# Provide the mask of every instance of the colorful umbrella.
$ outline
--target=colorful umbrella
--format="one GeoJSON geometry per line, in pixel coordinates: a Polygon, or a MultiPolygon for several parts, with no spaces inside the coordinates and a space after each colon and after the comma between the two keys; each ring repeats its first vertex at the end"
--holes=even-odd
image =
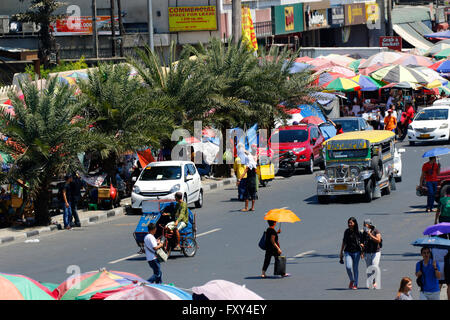
{"type": "Polygon", "coordinates": [[[450,54],[450,47],[447,48],[442,50],[435,54],[434,57],[436,59],[443,59],[447,58],[450,54]]]}
{"type": "Polygon", "coordinates": [[[346,66],[352,69],[356,72],[358,72],[358,71],[360,64],[366,61],[366,59],[356,59],[358,60],[354,60],[346,66]]]}
{"type": "Polygon", "coordinates": [[[417,71],[425,77],[428,82],[431,82],[435,80],[440,80],[445,82],[446,80],[446,79],[442,77],[439,73],[429,68],[425,67],[416,66],[414,67],[410,67],[414,70],[417,71]]]}
{"type": "Polygon", "coordinates": [[[443,94],[450,95],[450,88],[446,87],[447,86],[443,86],[438,88],[439,92],[439,94],[443,94]]]}
{"type": "Polygon", "coordinates": [[[373,79],[389,83],[409,82],[425,84],[429,82],[426,78],[426,76],[417,71],[412,68],[407,67],[399,65],[394,65],[392,66],[384,67],[370,74],[373,79]]]}
{"type": "Polygon", "coordinates": [[[333,62],[339,65],[346,67],[352,62],[356,60],[355,59],[344,55],[334,54],[330,54],[326,56],[321,57],[323,58],[333,62]]]}
{"type": "Polygon", "coordinates": [[[438,224],[430,226],[425,229],[423,233],[425,235],[439,235],[446,234],[450,233],[450,223],[448,222],[443,222],[438,224]]]}
{"type": "Polygon", "coordinates": [[[361,89],[361,88],[358,83],[350,79],[344,78],[338,78],[328,83],[324,88],[325,91],[329,91],[330,92],[334,91],[347,92],[357,91],[361,89]]]}
{"type": "Polygon", "coordinates": [[[434,88],[438,88],[444,86],[448,84],[448,81],[446,80],[435,80],[431,82],[430,82],[425,85],[426,88],[430,89],[434,88]]]}
{"type": "Polygon", "coordinates": [[[293,223],[302,220],[296,216],[295,213],[290,210],[282,208],[279,209],[273,209],[266,213],[265,217],[264,215],[264,220],[270,220],[278,222],[286,222],[293,223]]]}
{"type": "Polygon", "coordinates": [[[405,66],[411,65],[428,67],[432,65],[433,63],[430,59],[422,56],[414,55],[406,55],[394,61],[393,64],[397,64],[405,66]]]}
{"type": "Polygon", "coordinates": [[[450,60],[446,59],[445,60],[441,60],[437,62],[430,66],[428,67],[431,69],[441,73],[449,73],[450,71],[450,60]]]}
{"type": "Polygon", "coordinates": [[[301,121],[301,123],[314,124],[318,125],[324,123],[324,122],[321,118],[314,116],[308,116],[310,117],[303,118],[301,121]]]}
{"type": "Polygon", "coordinates": [[[386,51],[384,52],[380,52],[371,56],[364,62],[360,64],[359,68],[362,69],[370,67],[375,65],[386,64],[391,64],[395,61],[402,57],[404,54],[397,52],[390,51],[386,51]]]}
{"type": "Polygon", "coordinates": [[[316,71],[320,72],[322,71],[334,73],[339,73],[344,75],[344,76],[349,78],[352,77],[356,76],[356,73],[351,69],[346,67],[340,66],[329,66],[325,67],[321,67],[316,71]]]}
{"type": "Polygon", "coordinates": [[[391,64],[375,64],[371,66],[366,68],[359,68],[359,74],[369,76],[371,73],[376,71],[382,68],[389,66],[391,64]]]}
{"type": "Polygon", "coordinates": [[[382,87],[384,84],[376,80],[375,80],[368,76],[360,75],[358,75],[350,79],[352,80],[359,84],[360,88],[361,86],[361,91],[375,91],[382,87]]]}
{"type": "Polygon", "coordinates": [[[146,283],[147,281],[134,274],[118,271],[108,271],[104,270],[93,271],[69,277],[68,279],[58,286],[58,287],[54,292],[58,299],[59,300],[90,300],[95,294],[105,292],[115,293],[119,289],[137,283],[146,283]]]}
{"type": "Polygon", "coordinates": [[[54,295],[48,288],[36,281],[28,277],[22,275],[12,274],[0,273],[0,300],[56,300],[54,295]]]}
{"type": "Polygon", "coordinates": [[[297,58],[296,57],[295,62],[306,63],[309,61],[315,60],[314,59],[308,56],[304,56],[302,57],[297,58]]]}
{"type": "Polygon", "coordinates": [[[313,85],[314,84],[321,87],[322,86],[340,77],[343,78],[346,76],[340,73],[328,72],[321,72],[323,73],[318,72],[314,74],[312,76],[317,78],[313,81],[313,85]]]}
{"type": "MultiPolygon", "coordinates": [[[[104,300],[192,300],[192,295],[178,288],[169,285],[159,284],[138,284],[134,285],[130,285],[129,287],[124,287],[123,289],[105,297],[104,300]]],[[[101,298],[101,294],[96,297],[101,298]]]]}
{"type": "Polygon", "coordinates": [[[447,31],[435,32],[437,33],[428,34],[424,35],[424,37],[432,39],[438,39],[440,40],[445,39],[449,39],[450,37],[450,30],[445,30],[447,31]]]}
{"type": "Polygon", "coordinates": [[[401,82],[399,83],[391,83],[382,87],[382,89],[392,88],[405,89],[413,89],[415,90],[419,88],[421,86],[419,85],[414,83],[408,82],[401,82]]]}
{"type": "Polygon", "coordinates": [[[264,299],[252,291],[248,289],[244,286],[236,284],[232,282],[224,280],[212,280],[201,286],[193,287],[192,290],[194,294],[200,296],[204,297],[209,300],[264,300],[264,299]]]}
{"type": "Polygon", "coordinates": [[[439,148],[434,148],[424,153],[422,157],[424,158],[435,157],[442,155],[445,155],[450,153],[450,149],[449,148],[437,147],[439,148]]]}
{"type": "Polygon", "coordinates": [[[425,50],[424,56],[433,56],[441,51],[445,49],[450,48],[450,43],[440,42],[438,43],[437,43],[431,47],[426,51],[425,50]]]}

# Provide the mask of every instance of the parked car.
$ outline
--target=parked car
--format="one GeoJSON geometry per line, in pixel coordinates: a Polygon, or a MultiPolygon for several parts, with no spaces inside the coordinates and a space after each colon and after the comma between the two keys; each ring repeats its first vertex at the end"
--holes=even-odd
{"type": "Polygon", "coordinates": [[[136,180],[132,190],[131,201],[133,210],[142,210],[142,201],[146,200],[175,199],[175,192],[182,192],[185,201],[189,204],[194,203],[197,208],[203,207],[203,190],[200,176],[194,163],[189,161],[162,161],[160,162],[152,162],[143,169],[140,175],[136,180]]]}
{"type": "Polygon", "coordinates": [[[332,119],[332,121],[336,124],[341,124],[343,131],[343,132],[362,131],[369,130],[373,130],[373,128],[364,118],[360,117],[343,117],[339,118],[332,119]]]}
{"type": "Polygon", "coordinates": [[[322,170],[324,167],[324,161],[322,153],[323,143],[325,139],[317,126],[313,124],[298,124],[300,125],[285,126],[279,127],[271,136],[268,143],[269,147],[274,153],[274,157],[278,157],[282,158],[285,153],[289,151],[293,152],[295,156],[295,169],[304,168],[307,173],[313,173],[315,165],[319,165],[322,170]]]}
{"type": "Polygon", "coordinates": [[[411,123],[408,127],[408,136],[409,144],[413,145],[417,142],[442,141],[446,141],[450,139],[450,111],[450,105],[435,105],[437,106],[427,107],[418,112],[411,123]]]}
{"type": "Polygon", "coordinates": [[[439,99],[433,102],[432,106],[450,106],[450,98],[446,98],[442,99],[439,99]]]}

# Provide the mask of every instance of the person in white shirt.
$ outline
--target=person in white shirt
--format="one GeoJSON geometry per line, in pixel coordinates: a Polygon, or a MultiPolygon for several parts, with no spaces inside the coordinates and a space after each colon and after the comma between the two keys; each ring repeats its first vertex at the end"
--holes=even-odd
{"type": "Polygon", "coordinates": [[[145,236],[144,240],[144,244],[146,259],[154,274],[147,280],[151,283],[162,283],[162,273],[161,269],[160,264],[156,255],[156,251],[162,247],[164,243],[161,243],[159,239],[157,241],[154,236],[157,229],[155,224],[151,223],[148,226],[148,231],[149,233],[145,236]]]}
{"type": "Polygon", "coordinates": [[[361,108],[359,104],[358,105],[358,101],[355,97],[354,102],[354,106],[353,104],[352,109],[351,113],[352,112],[354,116],[360,116],[361,108]]]}

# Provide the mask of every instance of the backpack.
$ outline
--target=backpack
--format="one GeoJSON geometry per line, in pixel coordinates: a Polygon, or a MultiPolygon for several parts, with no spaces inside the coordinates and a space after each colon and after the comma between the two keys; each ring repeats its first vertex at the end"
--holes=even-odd
{"type": "Polygon", "coordinates": [[[420,261],[420,270],[422,273],[422,275],[418,277],[417,276],[416,282],[419,287],[420,287],[420,291],[423,291],[424,282],[423,267],[423,261],[420,261]]]}
{"type": "Polygon", "coordinates": [[[260,249],[265,250],[266,250],[266,231],[264,231],[262,236],[259,241],[258,245],[260,249]]]}

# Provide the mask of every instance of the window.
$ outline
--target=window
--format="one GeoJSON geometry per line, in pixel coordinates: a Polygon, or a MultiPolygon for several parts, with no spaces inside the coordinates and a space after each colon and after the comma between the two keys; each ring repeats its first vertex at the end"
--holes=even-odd
{"type": "Polygon", "coordinates": [[[144,181],[170,180],[177,180],[181,178],[181,167],[179,166],[151,166],[144,169],[142,174],[139,180],[144,181]]]}
{"type": "Polygon", "coordinates": [[[366,158],[368,154],[368,149],[359,149],[357,150],[330,150],[329,149],[328,154],[331,159],[340,159],[345,158],[343,159],[350,158],[366,158]]]}
{"type": "Polygon", "coordinates": [[[196,173],[196,169],[194,165],[190,164],[186,165],[188,166],[189,174],[191,175],[195,175],[196,173]]]}
{"type": "Polygon", "coordinates": [[[308,137],[308,131],[306,130],[282,130],[273,134],[271,138],[271,143],[276,143],[278,138],[278,143],[295,142],[302,142],[307,141],[308,137]]]}
{"type": "Polygon", "coordinates": [[[429,110],[424,110],[418,113],[417,117],[414,119],[417,121],[436,120],[447,120],[448,118],[448,109],[433,109],[429,110]]]}

